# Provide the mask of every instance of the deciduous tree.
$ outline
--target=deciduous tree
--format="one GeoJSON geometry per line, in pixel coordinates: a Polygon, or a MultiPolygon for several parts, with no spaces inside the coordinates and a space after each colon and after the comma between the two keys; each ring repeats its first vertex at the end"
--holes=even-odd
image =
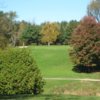
{"type": "Polygon", "coordinates": [[[49,22],[45,23],[42,27],[41,31],[42,37],[41,41],[44,43],[48,43],[48,45],[49,45],[55,41],[56,41],[57,37],[58,36],[60,32],[59,33],[59,28],[57,24],[56,23],[52,23],[49,22]]]}
{"type": "Polygon", "coordinates": [[[71,44],[73,48],[73,52],[71,53],[74,60],[77,65],[85,66],[90,68],[92,67],[96,68],[97,66],[100,67],[100,23],[97,23],[94,17],[90,17],[91,16],[87,17],[84,17],[81,21],[77,28],[75,30],[73,34],[72,33],[71,44]]]}
{"type": "Polygon", "coordinates": [[[4,48],[8,43],[11,36],[12,29],[13,25],[13,20],[14,16],[12,14],[15,12],[11,12],[5,13],[1,11],[0,12],[0,39],[1,43],[0,41],[0,47],[4,48]]]}

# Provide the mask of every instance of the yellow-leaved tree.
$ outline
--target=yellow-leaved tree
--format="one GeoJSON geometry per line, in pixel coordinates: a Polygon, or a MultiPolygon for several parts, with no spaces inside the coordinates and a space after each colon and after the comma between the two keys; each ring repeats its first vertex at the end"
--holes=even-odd
{"type": "Polygon", "coordinates": [[[56,41],[57,37],[60,33],[59,31],[59,27],[57,23],[52,23],[48,22],[46,23],[42,26],[41,33],[42,36],[41,41],[43,43],[47,43],[48,45],[48,46],[52,43],[56,41]]]}

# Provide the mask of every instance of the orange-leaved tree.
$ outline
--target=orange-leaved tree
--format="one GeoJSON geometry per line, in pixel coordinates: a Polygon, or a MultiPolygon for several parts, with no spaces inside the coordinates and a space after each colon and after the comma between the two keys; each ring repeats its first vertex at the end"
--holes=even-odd
{"type": "Polygon", "coordinates": [[[85,66],[87,68],[91,68],[95,69],[95,68],[99,67],[100,70],[100,23],[96,22],[95,18],[90,16],[85,16],[87,17],[84,17],[81,21],[79,25],[75,30],[72,35],[71,42],[71,46],[72,44],[73,49],[71,53],[72,56],[74,60],[77,65],[85,66]]]}

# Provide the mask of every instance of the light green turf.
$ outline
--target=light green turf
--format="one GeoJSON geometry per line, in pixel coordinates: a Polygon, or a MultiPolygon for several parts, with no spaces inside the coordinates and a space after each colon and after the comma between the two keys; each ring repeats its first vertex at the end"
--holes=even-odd
{"type": "Polygon", "coordinates": [[[44,77],[64,77],[68,78],[66,77],[71,78],[100,78],[100,74],[99,72],[97,73],[92,73],[88,74],[84,73],[77,73],[72,71],[74,65],[71,61],[70,57],[69,56],[70,46],[33,46],[29,47],[32,53],[32,56],[33,54],[35,59],[37,63],[37,64],[41,71],[44,77]]]}

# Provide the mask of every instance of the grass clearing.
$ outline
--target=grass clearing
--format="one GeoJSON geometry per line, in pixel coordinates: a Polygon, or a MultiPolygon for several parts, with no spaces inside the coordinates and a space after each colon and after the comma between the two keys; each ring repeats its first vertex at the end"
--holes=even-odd
{"type": "Polygon", "coordinates": [[[71,61],[70,57],[69,56],[70,48],[71,50],[70,46],[32,46],[30,47],[29,47],[32,52],[32,55],[34,55],[34,57],[43,75],[43,77],[58,77],[62,78],[60,77],[67,78],[91,78],[100,79],[100,74],[99,72],[95,73],[77,73],[73,71],[72,70],[74,65],[71,61]]]}
{"type": "MultiPolygon", "coordinates": [[[[43,75],[43,77],[52,78],[89,78],[100,79],[100,73],[77,73],[73,71],[72,70],[74,65],[71,60],[69,56],[70,48],[71,50],[70,46],[39,46],[34,46],[30,48],[38,65],[43,75]]],[[[89,82],[73,81],[61,80],[63,81],[55,80],[46,80],[46,84],[44,88],[44,94],[48,95],[49,94],[53,95],[53,94],[57,95],[57,94],[61,95],[59,94],[74,95],[75,95],[76,92],[76,95],[87,95],[85,96],[92,95],[96,96],[95,95],[99,96],[99,92],[100,82],[89,82]],[[85,91],[89,91],[85,93],[85,91]]]]}

